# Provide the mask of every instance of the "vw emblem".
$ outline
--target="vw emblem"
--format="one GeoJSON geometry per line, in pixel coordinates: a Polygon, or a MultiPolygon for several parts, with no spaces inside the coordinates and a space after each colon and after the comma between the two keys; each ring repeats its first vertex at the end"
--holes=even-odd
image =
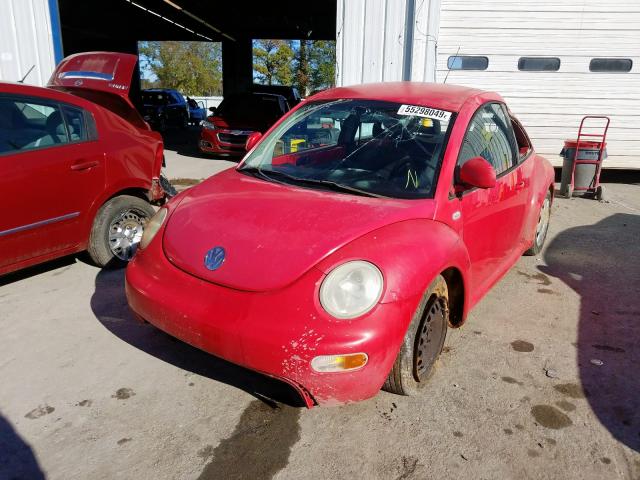
{"type": "Polygon", "coordinates": [[[225,251],[221,246],[216,246],[208,251],[205,256],[204,260],[204,264],[207,269],[213,271],[218,269],[223,263],[225,259],[225,251]]]}
{"type": "Polygon", "coordinates": [[[83,85],[83,81],[79,79],[74,82],[74,86],[78,87],[83,85]]]}

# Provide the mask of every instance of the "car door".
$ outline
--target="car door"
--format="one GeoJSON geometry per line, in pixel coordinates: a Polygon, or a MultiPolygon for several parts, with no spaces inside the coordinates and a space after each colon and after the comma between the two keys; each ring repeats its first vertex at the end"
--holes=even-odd
{"type": "Polygon", "coordinates": [[[520,238],[523,225],[522,211],[524,199],[522,193],[524,185],[518,168],[515,141],[503,105],[495,102],[485,104],[478,109],[470,122],[465,134],[458,159],[458,168],[470,159],[480,156],[489,162],[495,169],[497,178],[495,187],[488,189],[471,189],[462,193],[460,209],[462,224],[462,237],[468,251],[471,265],[470,276],[472,291],[476,295],[481,296],[512,262],[514,257],[520,255],[520,238]]]}
{"type": "Polygon", "coordinates": [[[2,214],[0,218],[0,268],[64,250],[72,250],[85,240],[86,232],[81,228],[92,203],[104,188],[105,172],[104,158],[97,141],[95,122],[91,113],[79,107],[50,100],[41,97],[0,95],[0,114],[4,119],[8,142],[0,142],[0,191],[2,195],[2,214]]]}
{"type": "Polygon", "coordinates": [[[523,188],[519,191],[522,214],[524,218],[520,241],[521,241],[523,248],[529,248],[532,240],[532,234],[538,221],[539,213],[539,209],[534,197],[534,188],[532,183],[534,172],[534,151],[530,140],[521,123],[513,116],[509,114],[509,119],[514,132],[515,137],[518,150],[518,171],[521,184],[523,188]]]}

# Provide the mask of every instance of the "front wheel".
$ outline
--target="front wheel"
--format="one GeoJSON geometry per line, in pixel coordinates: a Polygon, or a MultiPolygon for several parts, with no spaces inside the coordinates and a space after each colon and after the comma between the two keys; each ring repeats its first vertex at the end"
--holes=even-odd
{"type": "Polygon", "coordinates": [[[546,238],[550,221],[551,211],[551,202],[552,198],[549,190],[546,195],[540,210],[538,223],[537,224],[532,245],[524,254],[527,256],[533,256],[540,253],[544,245],[546,238]]]}
{"type": "Polygon", "coordinates": [[[134,255],[143,232],[144,227],[149,219],[154,215],[155,211],[151,205],[143,199],[127,195],[121,195],[111,199],[102,206],[95,217],[91,232],[88,249],[88,253],[95,264],[101,267],[120,267],[125,265],[134,255]]]}
{"type": "Polygon", "coordinates": [[[439,275],[431,285],[423,297],[405,335],[405,337],[395,362],[382,388],[388,392],[409,396],[417,394],[427,383],[433,372],[437,360],[443,348],[448,327],[449,315],[448,289],[444,278],[439,275]]]}

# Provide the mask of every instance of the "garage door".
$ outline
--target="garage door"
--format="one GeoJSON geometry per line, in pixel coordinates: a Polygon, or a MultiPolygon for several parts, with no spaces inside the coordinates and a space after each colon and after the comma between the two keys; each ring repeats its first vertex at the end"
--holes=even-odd
{"type": "Polygon", "coordinates": [[[510,107],[526,127],[537,150],[548,157],[556,166],[560,164],[559,152],[565,138],[575,138],[581,118],[587,114],[611,116],[608,146],[609,157],[604,166],[611,168],[640,168],[640,2],[636,0],[617,0],[613,2],[593,0],[495,0],[484,2],[476,0],[442,0],[438,46],[437,81],[442,82],[448,74],[447,82],[497,91],[504,96],[510,107]]]}

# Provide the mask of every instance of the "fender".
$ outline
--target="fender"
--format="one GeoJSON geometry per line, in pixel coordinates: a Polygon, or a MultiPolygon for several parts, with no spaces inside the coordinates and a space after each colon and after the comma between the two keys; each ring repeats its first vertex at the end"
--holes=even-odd
{"type": "MultiPolygon", "coordinates": [[[[531,160],[535,162],[534,167],[534,172],[531,178],[536,183],[531,186],[533,191],[532,204],[529,213],[529,217],[526,221],[526,228],[525,239],[533,238],[539,217],[539,212],[547,192],[551,190],[552,201],[553,203],[554,191],[555,171],[547,159],[534,152],[534,156],[531,160]]],[[[526,245],[525,249],[530,247],[530,245],[526,245]]]]}
{"type": "MultiPolygon", "coordinates": [[[[382,272],[385,280],[385,288],[380,303],[387,303],[420,298],[437,275],[447,269],[452,267],[458,270],[462,279],[464,291],[467,291],[467,279],[470,263],[467,251],[454,230],[442,223],[424,219],[412,219],[384,226],[357,238],[317,264],[317,268],[326,274],[338,265],[351,260],[366,260],[378,266],[382,272]],[[416,248],[416,239],[421,239],[420,245],[416,248]]],[[[469,294],[464,294],[463,319],[466,318],[469,294]]]]}
{"type": "Polygon", "coordinates": [[[117,183],[108,185],[106,189],[93,201],[85,217],[85,222],[83,226],[83,240],[81,244],[82,250],[86,249],[95,217],[100,207],[110,199],[122,193],[133,190],[141,190],[145,192],[149,192],[151,188],[151,181],[140,179],[125,179],[117,183]]]}

